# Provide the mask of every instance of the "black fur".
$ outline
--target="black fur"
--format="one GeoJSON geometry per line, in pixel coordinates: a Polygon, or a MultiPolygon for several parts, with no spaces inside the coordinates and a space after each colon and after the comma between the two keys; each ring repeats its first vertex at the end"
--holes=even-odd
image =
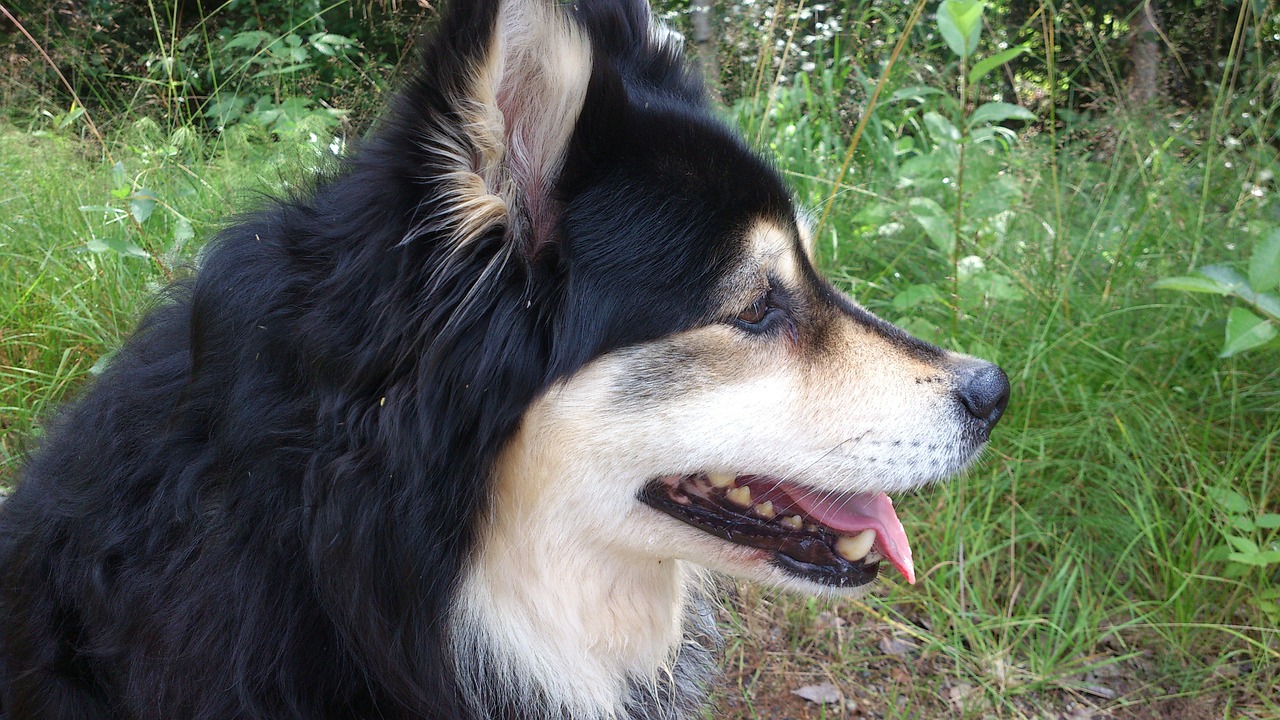
{"type": "Polygon", "coordinates": [[[442,623],[483,521],[492,463],[538,392],[602,354],[713,320],[709,281],[739,253],[733,231],[754,216],[790,217],[789,198],[776,176],[711,116],[677,53],[651,44],[643,4],[621,0],[585,1],[571,11],[597,50],[588,95],[554,194],[554,234],[530,242],[499,226],[460,251],[422,219],[446,215],[437,158],[422,148],[423,131],[435,129],[465,142],[453,103],[485,52],[497,10],[497,0],[457,0],[424,53],[423,68],[360,148],[307,196],[279,202],[241,219],[213,240],[192,279],[176,286],[126,343],[107,371],[53,422],[0,513],[0,699],[9,718],[217,719],[250,718],[461,718],[527,715],[517,701],[480,709],[461,706],[442,623]]]}

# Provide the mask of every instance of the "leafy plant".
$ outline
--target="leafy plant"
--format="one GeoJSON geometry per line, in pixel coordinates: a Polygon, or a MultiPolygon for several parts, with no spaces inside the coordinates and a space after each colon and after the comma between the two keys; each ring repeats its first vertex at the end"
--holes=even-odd
{"type": "Polygon", "coordinates": [[[204,109],[204,116],[219,129],[243,121],[254,121],[277,133],[292,131],[310,119],[309,125],[327,128],[338,124],[347,111],[318,105],[311,98],[287,92],[283,84],[288,77],[314,75],[326,59],[352,60],[349,56],[358,53],[358,44],[349,37],[322,31],[304,35],[291,30],[279,35],[261,30],[246,30],[235,34],[223,43],[217,53],[218,61],[209,69],[216,84],[218,76],[239,78],[236,90],[219,89],[204,109]]]}
{"type": "MultiPolygon", "coordinates": [[[[1280,514],[1255,511],[1248,499],[1235,490],[1209,487],[1208,494],[1224,517],[1226,522],[1219,528],[1225,543],[1212,550],[1212,558],[1230,563],[1227,577],[1240,577],[1257,568],[1280,567],[1280,514]]],[[[1250,601],[1273,623],[1280,623],[1280,588],[1258,588],[1250,601]]]]}
{"type": "MultiPolygon", "coordinates": [[[[985,102],[970,110],[971,89],[998,67],[1027,51],[1024,46],[1009,48],[983,58],[975,56],[981,36],[985,3],[975,0],[943,0],[936,14],[937,30],[956,59],[956,91],[927,87],[905,88],[896,92],[889,100],[915,102],[925,110],[920,117],[923,129],[897,146],[906,158],[899,167],[899,185],[911,193],[897,206],[895,215],[911,217],[936,249],[948,259],[950,286],[947,293],[927,290],[932,286],[912,285],[895,295],[893,307],[901,312],[925,302],[950,304],[954,324],[989,300],[1019,300],[1024,295],[1014,279],[987,267],[981,256],[974,253],[985,238],[1003,242],[1011,213],[1023,198],[1003,153],[1017,141],[1016,133],[1002,123],[1035,120],[1037,116],[1021,106],[999,101],[985,102]]],[[[941,334],[919,316],[900,319],[913,331],[931,338],[941,334]]]]}
{"type": "Polygon", "coordinates": [[[109,200],[106,204],[79,206],[81,212],[98,216],[102,219],[101,234],[94,232],[84,247],[92,253],[110,253],[126,257],[151,259],[166,277],[170,277],[173,257],[195,236],[191,221],[172,206],[161,199],[158,193],[142,184],[140,177],[129,178],[122,160],[111,165],[109,200]],[[163,224],[154,220],[156,208],[162,208],[171,219],[167,229],[160,229],[163,224]]]}
{"type": "Polygon", "coordinates": [[[1280,296],[1275,292],[1280,286],[1280,228],[1276,228],[1255,248],[1249,263],[1247,276],[1230,265],[1216,264],[1198,268],[1195,275],[1164,278],[1153,284],[1154,288],[1234,297],[1246,306],[1232,306],[1227,317],[1225,338],[1219,357],[1226,358],[1247,350],[1272,345],[1280,333],[1280,296]]]}

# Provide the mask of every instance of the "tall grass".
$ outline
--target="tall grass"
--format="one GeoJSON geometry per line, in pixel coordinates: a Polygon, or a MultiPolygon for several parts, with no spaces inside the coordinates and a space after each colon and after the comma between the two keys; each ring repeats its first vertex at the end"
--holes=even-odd
{"type": "MultiPolygon", "coordinates": [[[[816,71],[768,88],[769,99],[748,98],[737,107],[747,127],[770,127],[761,142],[814,206],[834,197],[828,237],[818,238],[829,271],[865,304],[888,317],[950,329],[938,341],[998,360],[1013,380],[1013,400],[984,462],[967,476],[898,502],[921,563],[921,582],[912,588],[894,582],[876,599],[817,605],[757,594],[747,607],[777,622],[811,624],[824,613],[860,618],[866,628],[837,651],[821,651],[822,671],[891,716],[982,715],[1038,716],[1077,704],[1125,713],[1154,703],[1211,716],[1273,716],[1280,711],[1280,629],[1257,600],[1280,581],[1276,566],[1249,569],[1223,559],[1235,517],[1216,501],[1226,491],[1246,497],[1251,515],[1280,508],[1280,365],[1273,351],[1220,360],[1225,304],[1157,292],[1151,282],[1207,262],[1240,263],[1280,214],[1272,184],[1255,191],[1276,172],[1275,105],[1253,93],[1220,93],[1217,104],[1200,115],[1125,108],[1023,140],[995,157],[1022,190],[1002,233],[968,237],[970,251],[1015,281],[1022,298],[987,298],[951,327],[954,306],[897,303],[910,285],[946,285],[952,269],[905,209],[904,165],[928,138],[920,107],[894,100],[873,111],[855,171],[834,194],[832,184],[852,131],[836,100],[854,94],[867,97],[874,82],[836,55],[816,71]],[[860,693],[859,670],[886,660],[875,640],[889,633],[911,637],[918,647],[904,664],[936,670],[911,690],[891,686],[860,693]]],[[[888,93],[919,83],[945,89],[952,80],[944,69],[929,77],[909,66],[890,69],[888,93]]],[[[757,676],[781,665],[766,659],[751,668],[757,676]]],[[[792,688],[815,676],[798,669],[792,688]]],[[[1280,539],[1273,531],[1259,536],[1273,547],[1280,539]]],[[[800,641],[791,649],[815,654],[800,641]]]]}

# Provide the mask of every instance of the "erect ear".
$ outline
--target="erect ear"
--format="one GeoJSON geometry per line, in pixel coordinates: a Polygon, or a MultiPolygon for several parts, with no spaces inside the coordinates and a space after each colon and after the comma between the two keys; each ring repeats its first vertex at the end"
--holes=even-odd
{"type": "Polygon", "coordinates": [[[447,205],[443,208],[456,243],[468,243],[501,224],[509,241],[531,256],[554,235],[559,213],[552,193],[582,106],[592,71],[592,48],[585,33],[554,0],[454,0],[435,44],[427,49],[428,73],[446,71],[453,77],[435,83],[449,107],[445,127],[436,127],[430,142],[448,167],[447,205]]]}

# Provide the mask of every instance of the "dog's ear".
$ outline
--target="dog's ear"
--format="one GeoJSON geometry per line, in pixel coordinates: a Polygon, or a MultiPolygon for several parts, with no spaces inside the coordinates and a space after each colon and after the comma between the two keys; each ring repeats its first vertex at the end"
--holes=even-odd
{"type": "Polygon", "coordinates": [[[425,139],[433,163],[442,164],[448,185],[436,214],[447,223],[454,242],[465,244],[502,227],[508,240],[531,256],[554,236],[559,216],[553,192],[592,74],[592,46],[582,28],[553,0],[452,0],[434,43],[426,49],[418,96],[428,107],[444,105],[425,139]]]}

